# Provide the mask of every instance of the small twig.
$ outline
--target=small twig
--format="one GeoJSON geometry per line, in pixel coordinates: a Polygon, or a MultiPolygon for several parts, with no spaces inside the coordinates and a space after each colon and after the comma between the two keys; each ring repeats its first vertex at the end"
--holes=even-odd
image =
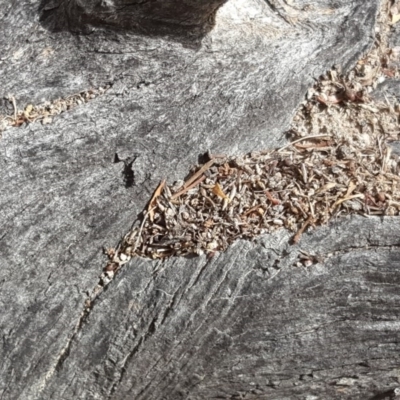
{"type": "Polygon", "coordinates": [[[242,216],[246,216],[256,211],[260,208],[263,208],[261,204],[257,204],[257,205],[252,207],[244,213],[243,212],[242,216]]]}
{"type": "Polygon", "coordinates": [[[389,200],[388,203],[389,205],[393,205],[398,207],[399,209],[400,207],[400,202],[392,201],[394,200],[389,200]]]}
{"type": "Polygon", "coordinates": [[[293,243],[295,243],[295,244],[299,242],[302,235],[307,227],[311,224],[313,219],[312,216],[309,216],[307,220],[303,223],[302,227],[300,228],[296,234],[293,239],[293,243]]]}
{"type": "Polygon", "coordinates": [[[210,160],[217,159],[222,159],[227,158],[226,154],[213,154],[209,151],[207,151],[207,156],[208,156],[210,160]]]}
{"type": "Polygon", "coordinates": [[[386,146],[385,149],[385,154],[382,160],[381,172],[386,172],[386,168],[389,162],[391,156],[392,150],[393,149],[389,146],[386,146]]]}
{"type": "Polygon", "coordinates": [[[310,139],[319,138],[329,138],[332,136],[330,135],[322,134],[324,135],[314,135],[308,136],[301,138],[289,143],[286,145],[277,150],[278,153],[287,148],[299,142],[310,139]]]}
{"type": "Polygon", "coordinates": [[[273,197],[271,193],[267,190],[266,190],[263,192],[267,195],[266,196],[270,201],[273,205],[277,205],[281,204],[281,201],[280,200],[273,197]]]}
{"type": "Polygon", "coordinates": [[[356,198],[364,198],[364,194],[357,194],[353,195],[347,196],[344,198],[340,199],[336,201],[332,208],[333,209],[337,206],[346,201],[356,198]]]}
{"type": "Polygon", "coordinates": [[[183,187],[186,188],[191,185],[194,181],[213,165],[216,161],[216,159],[214,158],[210,160],[205,164],[194,174],[185,182],[183,187]]]}
{"type": "Polygon", "coordinates": [[[176,199],[180,196],[196,186],[200,183],[205,180],[206,176],[204,175],[203,175],[189,186],[185,187],[180,191],[174,194],[171,198],[171,200],[175,200],[176,199]]]}
{"type": "Polygon", "coordinates": [[[145,214],[143,218],[143,220],[141,224],[136,242],[134,247],[132,251],[132,254],[134,254],[134,253],[138,247],[142,232],[144,225],[149,215],[156,207],[152,207],[154,208],[148,210],[145,214]]]}
{"type": "Polygon", "coordinates": [[[148,205],[148,208],[147,215],[148,213],[150,217],[150,221],[153,222],[154,216],[154,212],[153,212],[156,207],[154,205],[157,199],[160,195],[161,194],[166,182],[165,178],[164,180],[161,181],[159,185],[156,189],[148,205]]]}

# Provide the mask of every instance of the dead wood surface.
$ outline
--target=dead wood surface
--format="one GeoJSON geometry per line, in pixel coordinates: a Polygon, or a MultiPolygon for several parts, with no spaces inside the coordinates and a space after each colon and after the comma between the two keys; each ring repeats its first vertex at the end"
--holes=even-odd
{"type": "MultiPolygon", "coordinates": [[[[184,178],[189,166],[208,150],[229,155],[283,145],[283,135],[306,92],[318,76],[336,63],[348,68],[372,45],[378,1],[350,0],[312,0],[305,9],[283,1],[229,0],[215,12],[212,29],[173,35],[165,31],[152,34],[94,24],[80,36],[66,29],[56,32],[43,21],[43,2],[23,0],[16,2],[0,0],[0,115],[10,115],[16,110],[8,99],[14,98],[17,109],[67,97],[94,88],[111,86],[105,93],[53,118],[51,123],[34,122],[2,131],[0,142],[0,325],[2,340],[0,351],[0,399],[210,399],[214,398],[279,399],[371,399],[393,394],[399,383],[399,221],[395,218],[350,218],[310,232],[295,246],[288,244],[289,235],[283,230],[251,242],[238,242],[217,258],[174,258],[163,263],[137,259],[131,261],[97,299],[85,308],[86,295],[96,285],[105,260],[101,247],[115,245],[127,231],[163,177],[170,182],[184,178]],[[301,251],[318,256],[309,268],[296,267],[301,251]]],[[[48,2],[47,13],[59,2],[48,2]]]]}

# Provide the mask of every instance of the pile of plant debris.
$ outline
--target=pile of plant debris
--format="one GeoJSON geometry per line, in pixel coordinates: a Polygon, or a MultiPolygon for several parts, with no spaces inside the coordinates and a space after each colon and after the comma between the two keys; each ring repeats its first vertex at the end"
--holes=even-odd
{"type": "Polygon", "coordinates": [[[209,156],[209,161],[192,169],[189,179],[169,185],[164,180],[156,190],[140,220],[124,238],[116,249],[106,249],[109,259],[103,279],[111,279],[114,273],[134,256],[160,259],[172,256],[207,253],[211,255],[224,250],[237,239],[250,239],[283,227],[293,232],[293,242],[297,243],[307,228],[327,223],[332,218],[351,214],[372,215],[398,215],[400,211],[400,165],[398,157],[392,153],[390,142],[399,140],[399,104],[391,99],[376,101],[371,95],[376,86],[388,78],[399,78],[399,48],[389,48],[388,35],[391,25],[399,21],[400,10],[391,1],[383,1],[374,46],[346,76],[337,66],[324,76],[311,88],[293,121],[289,134],[291,142],[280,149],[256,152],[240,157],[209,156]]]}

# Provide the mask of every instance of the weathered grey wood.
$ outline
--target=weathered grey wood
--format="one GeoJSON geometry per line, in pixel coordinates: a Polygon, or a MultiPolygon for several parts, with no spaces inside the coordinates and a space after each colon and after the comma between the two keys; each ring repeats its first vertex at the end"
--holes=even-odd
{"type": "MultiPolygon", "coordinates": [[[[112,399],[241,398],[368,398],[392,390],[398,383],[397,287],[399,278],[398,220],[355,219],[312,232],[299,246],[325,257],[321,263],[305,270],[292,267],[299,249],[289,246],[284,232],[255,244],[239,243],[215,260],[177,259],[160,265],[141,260],[133,261],[99,298],[85,322],[76,329],[87,293],[96,285],[105,260],[100,251],[103,245],[113,245],[127,231],[161,178],[180,179],[205,150],[233,154],[282,144],[291,117],[314,78],[334,64],[352,65],[371,44],[378,1],[311,1],[309,10],[283,9],[285,2],[256,0],[230,0],[216,12],[212,29],[193,36],[193,28],[156,36],[130,31],[103,28],[95,23],[90,35],[74,35],[65,29],[55,33],[43,18],[43,3],[22,0],[18,2],[0,1],[0,98],[12,93],[20,105],[52,99],[111,82],[112,88],[104,95],[54,119],[52,125],[33,124],[4,132],[0,141],[0,326],[1,332],[0,399],[112,399]],[[132,185],[126,185],[129,167],[133,175],[132,185]]],[[[8,101],[2,100],[0,112],[13,110],[8,101]]]]}
{"type": "Polygon", "coordinates": [[[62,392],[65,398],[178,399],[244,398],[249,399],[370,399],[399,385],[400,352],[398,303],[400,299],[400,219],[355,218],[336,223],[307,235],[299,246],[288,246],[288,236],[282,233],[262,238],[255,244],[240,242],[216,259],[208,260],[204,257],[191,260],[175,259],[164,263],[132,262],[119,278],[116,291],[111,289],[99,300],[61,373],[46,391],[46,398],[53,398],[62,392]],[[300,250],[319,256],[322,261],[308,268],[296,267],[300,250]]]}

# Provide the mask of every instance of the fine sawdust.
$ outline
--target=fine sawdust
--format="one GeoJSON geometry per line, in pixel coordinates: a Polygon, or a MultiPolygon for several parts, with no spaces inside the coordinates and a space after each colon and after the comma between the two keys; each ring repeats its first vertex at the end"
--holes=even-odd
{"type": "Polygon", "coordinates": [[[188,180],[170,185],[163,181],[153,194],[140,222],[123,239],[117,248],[106,250],[109,260],[102,277],[103,284],[107,284],[121,266],[135,256],[158,259],[174,256],[206,253],[210,255],[226,250],[231,243],[238,239],[250,239],[283,227],[293,232],[293,242],[297,243],[308,228],[327,223],[330,219],[351,214],[372,215],[400,215],[400,165],[398,157],[392,154],[390,142],[400,140],[399,120],[400,106],[395,100],[376,101],[371,94],[378,84],[389,78],[399,78],[399,48],[389,48],[388,35],[392,25],[400,20],[400,5],[391,1],[383,1],[376,29],[376,41],[372,49],[357,64],[354,69],[345,75],[336,67],[322,77],[308,93],[293,121],[289,134],[291,142],[281,149],[257,152],[237,157],[215,157],[210,154],[207,164],[194,167],[188,180]]]}

